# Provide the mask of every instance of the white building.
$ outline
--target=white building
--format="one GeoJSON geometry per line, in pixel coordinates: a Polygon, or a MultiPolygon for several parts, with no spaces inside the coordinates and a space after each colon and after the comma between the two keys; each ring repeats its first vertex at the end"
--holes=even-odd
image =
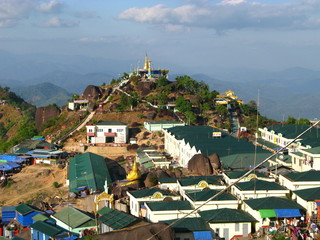
{"type": "Polygon", "coordinates": [[[253,180],[244,182],[240,182],[236,184],[231,187],[231,193],[239,199],[243,200],[248,199],[252,199],[270,197],[286,197],[289,195],[290,191],[277,183],[273,182],[266,181],[254,179],[253,180]]]}
{"type": "Polygon", "coordinates": [[[180,196],[176,195],[160,189],[154,188],[148,188],[150,189],[145,189],[128,192],[126,193],[129,197],[130,203],[130,213],[135,216],[138,217],[143,216],[143,218],[145,214],[141,208],[142,205],[146,202],[153,202],[162,201],[167,197],[172,199],[173,200],[180,200],[180,196]]]}
{"type": "Polygon", "coordinates": [[[187,201],[160,201],[156,202],[149,202],[145,203],[146,209],[146,217],[150,222],[157,223],[155,222],[170,220],[174,219],[178,219],[185,216],[190,213],[191,213],[188,217],[192,218],[196,217],[200,217],[199,216],[196,212],[192,213],[193,209],[192,205],[187,201]]]}
{"type": "Polygon", "coordinates": [[[207,190],[202,190],[202,191],[186,193],[185,198],[186,200],[190,202],[194,209],[200,207],[200,211],[216,209],[225,208],[237,209],[239,207],[240,201],[239,201],[233,196],[232,195],[227,193],[223,193],[220,195],[211,200],[204,205],[203,204],[218,193],[221,191],[209,189],[207,190]]]}
{"type": "Polygon", "coordinates": [[[128,133],[128,125],[124,123],[116,121],[102,121],[94,125],[89,123],[86,127],[87,131],[87,142],[92,144],[103,143],[127,143],[129,134],[128,133]]]}
{"type": "Polygon", "coordinates": [[[290,173],[283,175],[279,175],[279,183],[283,186],[292,191],[306,189],[311,188],[320,187],[320,171],[310,170],[311,171],[290,173]]]}
{"type": "Polygon", "coordinates": [[[248,237],[251,232],[252,234],[252,225],[258,221],[254,217],[247,213],[241,210],[226,208],[219,209],[204,211],[199,212],[199,214],[204,221],[209,223],[210,228],[212,229],[215,234],[215,238],[223,238],[227,240],[233,239],[236,237],[248,237]]]}

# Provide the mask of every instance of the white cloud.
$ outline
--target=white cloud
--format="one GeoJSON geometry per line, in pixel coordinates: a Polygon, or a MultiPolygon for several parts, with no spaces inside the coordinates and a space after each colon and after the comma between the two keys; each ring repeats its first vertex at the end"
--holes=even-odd
{"type": "Polygon", "coordinates": [[[239,4],[244,3],[247,1],[245,0],[224,0],[218,4],[223,5],[235,5],[239,4]]]}
{"type": "Polygon", "coordinates": [[[28,16],[30,10],[31,10],[38,0],[1,0],[0,3],[0,19],[20,19],[28,16]]]}
{"type": "Polygon", "coordinates": [[[17,23],[15,20],[11,19],[3,19],[5,20],[0,20],[0,28],[8,27],[12,27],[16,25],[17,23]]]}
{"type": "Polygon", "coordinates": [[[294,2],[278,4],[264,4],[257,2],[249,2],[245,0],[224,0],[217,3],[204,2],[203,4],[193,5],[185,5],[174,8],[170,8],[163,5],[156,5],[151,7],[139,8],[136,7],[128,9],[119,14],[118,19],[125,20],[129,20],[141,23],[147,23],[162,26],[166,31],[174,26],[191,28],[193,27],[210,28],[219,32],[232,29],[242,29],[246,28],[257,29],[292,29],[319,28],[319,24],[320,18],[318,13],[320,10],[320,1],[316,0],[295,0],[294,2]]]}
{"type": "Polygon", "coordinates": [[[160,23],[171,23],[175,24],[184,23],[191,23],[197,20],[198,17],[203,17],[211,13],[206,9],[197,7],[193,5],[186,5],[175,8],[168,8],[163,5],[158,4],[152,7],[140,8],[136,8],[136,7],[128,9],[121,13],[117,18],[122,19],[133,20],[137,22],[160,23]]]}
{"type": "Polygon", "coordinates": [[[95,38],[89,38],[83,37],[85,38],[81,38],[77,40],[77,42],[90,43],[103,43],[110,42],[110,40],[109,39],[105,37],[95,38]]]}
{"type": "Polygon", "coordinates": [[[37,8],[38,11],[46,13],[56,13],[54,14],[60,13],[65,6],[65,3],[57,0],[52,0],[52,1],[41,3],[37,8]]]}
{"type": "Polygon", "coordinates": [[[45,27],[54,27],[58,28],[61,27],[68,28],[75,27],[79,25],[79,22],[77,21],[62,19],[58,17],[52,17],[52,18],[45,22],[40,26],[45,27]]]}

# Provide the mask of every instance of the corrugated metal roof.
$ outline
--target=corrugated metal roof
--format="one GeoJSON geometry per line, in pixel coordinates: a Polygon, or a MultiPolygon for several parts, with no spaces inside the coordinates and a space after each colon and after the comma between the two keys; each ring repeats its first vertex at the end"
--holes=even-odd
{"type": "Polygon", "coordinates": [[[285,177],[291,180],[296,182],[313,181],[320,181],[320,171],[312,170],[308,171],[302,172],[294,172],[285,174],[284,177],[285,177]]]}
{"type": "Polygon", "coordinates": [[[164,190],[156,188],[147,188],[149,189],[144,189],[140,190],[130,191],[129,193],[136,198],[141,198],[146,197],[153,196],[154,193],[159,192],[165,196],[176,196],[164,190]]]}
{"type": "Polygon", "coordinates": [[[87,212],[82,211],[78,209],[74,208],[68,206],[68,207],[54,214],[55,215],[52,216],[61,221],[72,228],[76,228],[81,226],[85,224],[90,221],[92,221],[92,226],[95,226],[94,217],[94,216],[87,212]]]}
{"type": "Polygon", "coordinates": [[[43,233],[48,236],[55,238],[59,233],[63,232],[63,229],[48,223],[42,221],[38,221],[36,222],[30,226],[32,228],[42,233],[43,233]]]}
{"type": "Polygon", "coordinates": [[[307,201],[312,201],[320,199],[320,187],[315,187],[317,188],[313,188],[300,190],[293,191],[294,193],[303,199],[307,201]]]}
{"type": "Polygon", "coordinates": [[[191,186],[199,184],[199,182],[204,181],[211,185],[222,185],[220,181],[221,178],[222,180],[222,176],[216,176],[209,175],[211,176],[193,176],[181,178],[177,181],[179,181],[181,186],[191,186]]]}
{"type": "MultiPolygon", "coordinates": [[[[272,130],[276,132],[274,133],[281,133],[283,137],[290,139],[294,139],[296,136],[304,131],[310,127],[306,125],[285,124],[277,124],[266,128],[270,131],[272,130]]],[[[320,146],[320,138],[319,129],[317,128],[312,128],[302,136],[300,141],[304,146],[309,145],[313,147],[315,147],[320,146]]]]}
{"type": "Polygon", "coordinates": [[[180,126],[167,129],[168,132],[175,136],[176,139],[180,140],[184,139],[186,142],[195,147],[197,151],[201,151],[202,154],[208,156],[214,153],[218,154],[223,165],[229,167],[231,163],[236,163],[232,160],[230,164],[230,159],[225,159],[224,157],[236,154],[244,154],[250,162],[244,167],[249,167],[249,165],[253,165],[255,152],[257,153],[257,163],[263,161],[265,155],[261,155],[260,153],[266,153],[269,157],[270,153],[260,147],[255,148],[253,144],[249,142],[244,139],[239,139],[232,136],[218,129],[208,126],[180,126]],[[213,132],[221,132],[222,136],[220,137],[212,137],[213,132]]]}
{"type": "Polygon", "coordinates": [[[162,201],[158,202],[149,202],[145,204],[153,211],[162,211],[179,210],[192,210],[193,208],[190,203],[189,201],[162,201]]]}
{"type": "Polygon", "coordinates": [[[107,225],[113,229],[114,230],[122,229],[123,228],[127,227],[132,224],[141,220],[133,216],[120,211],[104,207],[97,212],[101,215],[102,215],[99,219],[99,221],[107,225]]]}
{"type": "MultiPolygon", "coordinates": [[[[190,192],[186,194],[194,201],[206,201],[210,198],[212,197],[220,191],[210,189],[207,190],[195,192],[190,192]]],[[[213,199],[212,201],[224,201],[237,200],[235,197],[228,193],[222,193],[222,194],[213,199]]]]}
{"type": "Polygon", "coordinates": [[[252,181],[240,182],[235,185],[242,191],[251,190],[273,190],[278,190],[280,191],[287,190],[287,189],[277,183],[273,182],[266,181],[255,179],[250,180],[252,181]]]}
{"type": "Polygon", "coordinates": [[[228,223],[247,222],[257,222],[257,220],[252,216],[248,213],[242,210],[226,208],[222,208],[220,209],[204,211],[199,212],[199,214],[206,222],[215,223],[228,223]]]}
{"type": "MultiPolygon", "coordinates": [[[[246,173],[249,171],[224,171],[225,174],[231,179],[237,179],[241,177],[246,173]]],[[[254,174],[258,177],[265,178],[269,178],[264,174],[256,171],[254,174]]]]}
{"type": "Polygon", "coordinates": [[[128,124],[118,121],[101,121],[96,124],[97,125],[120,125],[127,126],[128,124]]]}
{"type": "Polygon", "coordinates": [[[286,198],[276,197],[269,197],[265,198],[261,198],[245,200],[243,201],[247,204],[253,209],[255,210],[266,209],[304,209],[302,206],[286,198]]]}
{"type": "Polygon", "coordinates": [[[43,211],[34,206],[27,204],[22,203],[22,204],[19,205],[15,207],[15,210],[19,213],[24,216],[25,215],[35,211],[42,212],[43,212],[43,211]]]}
{"type": "Polygon", "coordinates": [[[105,158],[99,155],[88,152],[86,153],[77,155],[70,159],[69,168],[70,191],[76,191],[75,189],[82,186],[86,186],[90,187],[93,191],[104,190],[105,183],[106,179],[109,185],[112,183],[109,171],[106,164],[105,158]]]}

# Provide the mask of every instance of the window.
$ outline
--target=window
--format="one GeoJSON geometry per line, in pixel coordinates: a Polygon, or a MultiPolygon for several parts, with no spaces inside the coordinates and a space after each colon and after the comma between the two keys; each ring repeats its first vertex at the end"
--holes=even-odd
{"type": "Polygon", "coordinates": [[[108,132],[111,133],[112,131],[112,129],[108,129],[108,132]]]}
{"type": "Polygon", "coordinates": [[[239,223],[235,223],[235,231],[237,231],[238,232],[240,228],[240,224],[239,223]]]}
{"type": "Polygon", "coordinates": [[[123,129],[117,129],[117,132],[123,132],[125,130],[123,129]]]}
{"type": "Polygon", "coordinates": [[[103,132],[103,129],[97,129],[97,132],[103,132]]]}
{"type": "Polygon", "coordinates": [[[92,133],[93,131],[93,129],[88,129],[88,132],[92,133]]]}

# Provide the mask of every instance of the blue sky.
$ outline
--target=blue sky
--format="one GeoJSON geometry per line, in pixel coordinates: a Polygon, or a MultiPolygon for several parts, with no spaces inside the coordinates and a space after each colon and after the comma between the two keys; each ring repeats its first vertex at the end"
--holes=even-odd
{"type": "Polygon", "coordinates": [[[126,0],[113,1],[106,0],[0,0],[0,49],[20,54],[31,53],[41,53],[75,55],[84,55],[94,57],[102,57],[136,61],[143,58],[146,51],[155,63],[169,68],[174,65],[184,66],[194,69],[194,72],[201,72],[213,68],[245,68],[279,70],[296,66],[320,70],[319,54],[320,50],[320,0],[312,0],[183,0],[176,1],[162,0],[142,0],[138,1],[126,0]]]}

